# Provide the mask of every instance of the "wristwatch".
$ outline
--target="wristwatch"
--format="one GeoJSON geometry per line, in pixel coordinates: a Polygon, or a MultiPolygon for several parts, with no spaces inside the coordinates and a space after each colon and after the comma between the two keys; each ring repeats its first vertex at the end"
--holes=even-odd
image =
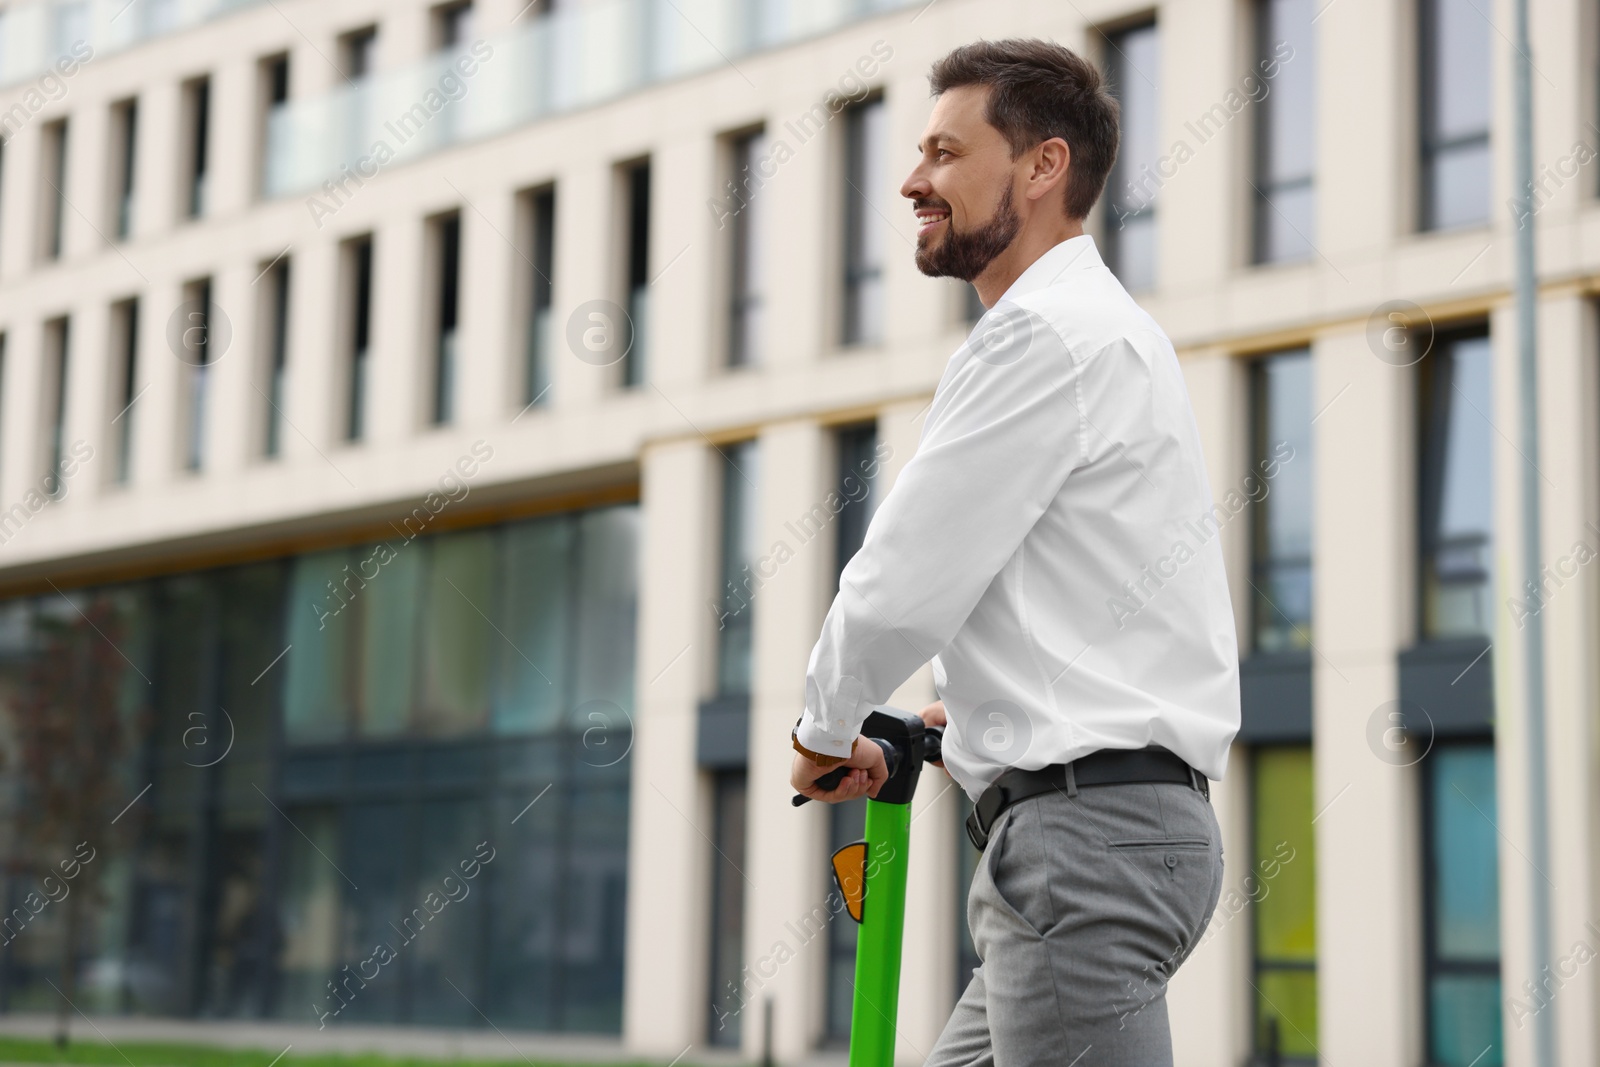
{"type": "Polygon", "coordinates": [[[799,721],[791,732],[792,745],[795,750],[811,760],[817,767],[831,767],[845,762],[853,755],[856,745],[860,740],[859,736],[852,740],[850,753],[845,756],[832,756],[813,752],[802,745],[798,739],[798,731],[799,721]]]}

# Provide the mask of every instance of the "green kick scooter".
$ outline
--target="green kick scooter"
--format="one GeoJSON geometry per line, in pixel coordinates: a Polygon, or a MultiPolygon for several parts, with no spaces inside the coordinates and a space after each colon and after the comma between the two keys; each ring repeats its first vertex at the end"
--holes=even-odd
{"type": "MultiPolygon", "coordinates": [[[[893,1067],[909,853],[911,806],[923,763],[941,759],[943,727],[926,727],[920,717],[885,705],[872,712],[862,725],[861,736],[882,748],[889,773],[877,796],[866,801],[865,839],[844,846],[832,855],[833,873],[849,915],[861,926],[857,945],[848,1067],[893,1067]]],[[[849,769],[842,767],[816,780],[822,790],[835,789],[849,769]]],[[[796,794],[792,802],[797,807],[810,799],[796,794]]]]}

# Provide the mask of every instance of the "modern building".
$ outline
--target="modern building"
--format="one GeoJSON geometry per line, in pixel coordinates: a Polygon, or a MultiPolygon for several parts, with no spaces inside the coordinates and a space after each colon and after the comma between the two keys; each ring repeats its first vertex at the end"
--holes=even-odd
{"type": "MultiPolygon", "coordinates": [[[[1565,1065],[1600,1062],[1597,704],[1600,699],[1600,331],[1599,10],[1593,0],[1533,4],[1536,212],[1513,212],[1511,4],[1458,0],[929,0],[383,0],[21,0],[0,6],[0,688],[6,757],[0,1011],[48,1011],[65,995],[87,1013],[610,1033],[620,1054],[672,1058],[714,1045],[793,1062],[843,1047],[855,932],[829,894],[827,853],[859,832],[859,807],[791,809],[786,776],[808,654],[844,563],[916,442],[940,370],[982,312],[968,287],[916,272],[912,213],[897,192],[931,105],[924,74],[939,54],[977,36],[1040,35],[1083,49],[1106,68],[1123,107],[1124,150],[1091,229],[1103,254],[1176,343],[1204,435],[1217,509],[1192,529],[1225,545],[1243,660],[1244,730],[1213,800],[1224,828],[1229,879],[1207,935],[1169,988],[1178,1063],[1198,1067],[1297,1062],[1384,1067],[1530,1065],[1543,1032],[1565,1065]],[[1538,455],[1522,446],[1512,288],[1514,239],[1524,225],[1538,238],[1538,455]],[[1530,753],[1525,627],[1544,624],[1545,747],[1530,753]],[[1527,590],[1520,501],[1530,479],[1540,488],[1544,571],[1527,590]]],[[[964,931],[966,798],[933,772],[917,798],[899,1051],[920,1063],[975,961],[964,931]]],[[[1106,611],[1158,594],[1164,560],[1123,588],[1109,575],[1106,611]]],[[[893,700],[914,709],[935,695],[925,668],[893,700]]],[[[1152,975],[1117,1010],[1139,1011],[1165,979],[1152,975]]]]}

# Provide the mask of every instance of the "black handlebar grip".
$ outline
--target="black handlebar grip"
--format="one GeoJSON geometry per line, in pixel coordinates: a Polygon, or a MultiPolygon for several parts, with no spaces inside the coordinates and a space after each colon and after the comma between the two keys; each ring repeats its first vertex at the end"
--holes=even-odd
{"type": "MultiPolygon", "coordinates": [[[[814,784],[825,792],[830,792],[839,786],[851,768],[843,765],[815,780],[814,784]]],[[[807,802],[812,798],[795,793],[791,802],[793,806],[798,807],[807,802]]]]}

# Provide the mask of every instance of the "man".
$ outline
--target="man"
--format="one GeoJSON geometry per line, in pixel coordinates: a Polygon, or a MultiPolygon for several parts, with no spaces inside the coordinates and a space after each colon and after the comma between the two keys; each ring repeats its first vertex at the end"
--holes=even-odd
{"type": "Polygon", "coordinates": [[[945,722],[944,766],[977,804],[968,829],[984,851],[969,893],[968,919],[981,961],[930,1058],[930,1064],[1081,1067],[1171,1064],[1165,984],[1199,939],[1220,892],[1223,855],[1206,779],[1221,779],[1239,715],[1236,635],[1195,420],[1171,343],[1104,266],[1082,224],[1103,188],[1118,148],[1118,109],[1094,67],[1066,48],[1038,40],[1006,40],[962,46],[936,63],[929,78],[936,102],[919,146],[921,159],[901,189],[920,221],[915,262],[924,273],[972,281],[988,312],[948,363],[926,416],[918,451],[901,472],[847,568],[809,663],[805,711],[794,733],[793,787],[828,803],[874,795],[888,775],[877,745],[855,743],[863,718],[930,659],[940,701],[923,711],[929,723],[945,722]],[[813,783],[842,762],[851,770],[832,792],[813,783]]]}

